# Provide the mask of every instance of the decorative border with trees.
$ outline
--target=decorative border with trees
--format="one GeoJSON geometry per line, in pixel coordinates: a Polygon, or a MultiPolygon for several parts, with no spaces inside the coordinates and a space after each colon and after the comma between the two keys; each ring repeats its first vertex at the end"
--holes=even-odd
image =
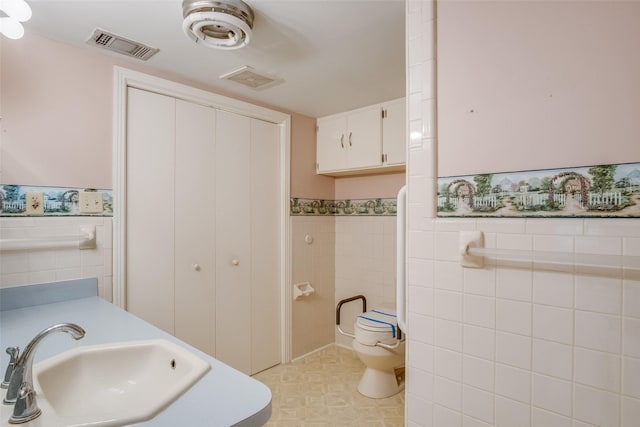
{"type": "Polygon", "coordinates": [[[0,217],[22,217],[26,216],[26,192],[39,192],[43,193],[44,209],[44,216],[113,216],[112,203],[112,190],[59,187],[26,186],[22,185],[9,185],[5,184],[0,186],[0,217]],[[82,191],[98,191],[102,193],[103,205],[103,212],[99,213],[91,214],[80,213],[79,204],[79,193],[82,191]]]}
{"type": "Polygon", "coordinates": [[[437,213],[439,217],[617,217],[640,218],[640,163],[624,163],[626,164],[600,165],[571,168],[483,174],[464,176],[438,178],[437,213]]]}

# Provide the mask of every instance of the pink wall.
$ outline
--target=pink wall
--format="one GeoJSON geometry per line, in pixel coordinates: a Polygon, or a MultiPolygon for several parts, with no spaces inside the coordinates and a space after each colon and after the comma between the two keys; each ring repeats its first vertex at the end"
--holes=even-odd
{"type": "MultiPolygon", "coordinates": [[[[126,59],[88,47],[80,48],[50,40],[29,32],[19,41],[3,40],[0,67],[0,100],[1,130],[0,183],[30,185],[106,188],[112,188],[112,131],[113,65],[121,66],[231,97],[238,97],[184,78],[151,68],[140,62],[126,59]]],[[[332,199],[339,198],[392,197],[397,191],[399,176],[392,175],[337,179],[315,174],[315,119],[295,113],[291,113],[291,195],[295,197],[332,199]]],[[[239,99],[281,111],[283,110],[244,98],[239,99]]]]}
{"type": "Polygon", "coordinates": [[[2,156],[2,183],[17,184],[111,188],[112,66],[115,62],[112,58],[56,43],[31,34],[26,34],[24,38],[16,41],[3,39],[1,72],[2,156]]]}
{"type": "Polygon", "coordinates": [[[356,176],[340,177],[335,180],[335,199],[350,199],[381,198],[391,198],[396,197],[399,190],[405,183],[405,172],[393,173],[378,175],[356,176]]]}
{"type": "Polygon", "coordinates": [[[291,186],[290,191],[292,197],[305,198],[334,199],[335,186],[333,177],[321,175],[317,175],[315,170],[316,160],[316,119],[298,115],[292,115],[291,138],[291,186]]]}
{"type": "Polygon", "coordinates": [[[438,176],[450,176],[489,172],[512,171],[640,161],[640,143],[637,138],[640,133],[640,85],[637,80],[640,75],[640,2],[550,2],[530,1],[504,2],[445,1],[437,3],[438,30],[438,176]]]}
{"type": "MultiPolygon", "coordinates": [[[[2,117],[2,147],[0,183],[31,185],[112,188],[112,127],[113,65],[122,66],[227,96],[232,95],[183,78],[153,69],[137,61],[131,61],[89,48],[78,48],[47,39],[28,31],[23,39],[16,41],[2,40],[0,86],[0,113],[2,117]]],[[[307,172],[316,162],[308,156],[315,153],[315,119],[292,112],[292,192],[329,198],[333,193],[333,180],[307,172]]],[[[277,108],[241,98],[246,101],[272,108],[277,108]]]]}

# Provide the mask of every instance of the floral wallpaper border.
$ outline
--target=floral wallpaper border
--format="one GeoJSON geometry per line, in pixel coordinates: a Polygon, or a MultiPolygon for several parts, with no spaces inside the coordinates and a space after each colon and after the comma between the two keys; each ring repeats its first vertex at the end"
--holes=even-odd
{"type": "Polygon", "coordinates": [[[567,168],[484,174],[438,178],[437,213],[438,217],[599,217],[640,218],[640,163],[625,163],[621,164],[599,165],[567,168]]]}
{"type": "Polygon", "coordinates": [[[351,199],[337,200],[290,198],[290,216],[395,216],[397,209],[397,198],[351,199]]]}
{"type": "MultiPolygon", "coordinates": [[[[492,173],[438,178],[437,217],[597,217],[640,218],[640,163],[617,164],[525,171],[492,173]]],[[[0,185],[0,217],[25,217],[25,196],[27,192],[42,192],[44,196],[44,216],[113,216],[113,198],[111,189],[98,189],[13,185],[0,185]],[[78,199],[80,191],[100,191],[103,198],[103,212],[94,214],[79,213],[78,199]]],[[[397,198],[345,199],[339,200],[290,198],[290,216],[395,216],[397,211],[397,198]]]]}
{"type": "Polygon", "coordinates": [[[42,192],[44,201],[44,216],[50,217],[73,216],[113,216],[113,211],[112,207],[113,203],[112,190],[108,189],[98,189],[63,187],[12,185],[4,184],[0,186],[0,217],[26,217],[26,192],[42,192]],[[78,201],[80,191],[97,191],[102,193],[103,205],[103,211],[100,213],[80,213],[78,201]]]}

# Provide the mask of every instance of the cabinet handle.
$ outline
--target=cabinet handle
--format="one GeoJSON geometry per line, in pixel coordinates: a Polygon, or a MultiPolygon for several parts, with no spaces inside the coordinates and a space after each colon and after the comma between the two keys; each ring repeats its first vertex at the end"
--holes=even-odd
{"type": "Polygon", "coordinates": [[[200,271],[201,268],[199,264],[195,263],[197,264],[193,264],[193,269],[196,271],[200,271]]]}
{"type": "Polygon", "coordinates": [[[348,138],[349,146],[352,146],[352,132],[350,132],[349,135],[349,140],[348,138]]]}
{"type": "Polygon", "coordinates": [[[230,262],[235,266],[239,265],[239,261],[238,259],[234,259],[230,262]]]}
{"type": "Polygon", "coordinates": [[[344,141],[343,143],[344,138],[344,134],[341,134],[340,143],[341,143],[341,147],[344,148],[344,141]]]}

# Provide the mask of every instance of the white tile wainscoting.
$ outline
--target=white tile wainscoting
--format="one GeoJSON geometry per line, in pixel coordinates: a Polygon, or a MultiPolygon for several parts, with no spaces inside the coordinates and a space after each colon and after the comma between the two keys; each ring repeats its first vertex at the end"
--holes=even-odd
{"type": "MultiPolygon", "coordinates": [[[[379,307],[386,307],[395,308],[396,236],[396,217],[373,216],[367,217],[354,217],[336,216],[335,221],[336,238],[335,247],[335,304],[342,299],[361,294],[366,297],[368,309],[379,307]]],[[[362,306],[359,300],[342,306],[341,323],[345,331],[352,332],[356,316],[361,313],[362,306]]],[[[335,339],[338,344],[351,347],[351,339],[336,332],[335,339]]]]}
{"type": "MultiPolygon", "coordinates": [[[[309,297],[305,297],[293,302],[293,356],[297,357],[334,342],[349,347],[352,340],[335,332],[335,308],[339,300],[359,294],[365,295],[370,307],[395,304],[395,270],[396,216],[293,216],[292,249],[293,283],[309,281],[317,291],[309,297]],[[313,238],[313,243],[304,242],[307,235],[313,238]]],[[[342,315],[343,330],[352,331],[356,315],[361,311],[360,301],[343,306],[342,315]]]]}
{"type": "Polygon", "coordinates": [[[297,358],[334,342],[335,279],[335,218],[331,216],[291,216],[292,228],[292,284],[309,281],[316,291],[309,296],[292,301],[292,357],[297,358]]]}
{"type": "Polygon", "coordinates": [[[35,284],[83,278],[97,278],[99,296],[108,301],[112,301],[112,217],[68,217],[0,217],[0,239],[15,239],[49,237],[53,239],[57,236],[78,234],[81,225],[96,225],[96,248],[84,250],[68,247],[31,250],[3,251],[0,256],[0,287],[10,287],[29,284],[35,284]]]}
{"type": "Polygon", "coordinates": [[[422,255],[409,258],[409,289],[408,420],[412,426],[636,426],[640,408],[640,270],[541,265],[530,262],[489,261],[482,269],[462,268],[459,261],[458,235],[461,230],[485,231],[486,248],[544,250],[636,256],[640,256],[640,228],[634,219],[532,219],[510,220],[471,219],[421,221],[420,229],[411,231],[409,245],[422,247],[422,255]]]}

